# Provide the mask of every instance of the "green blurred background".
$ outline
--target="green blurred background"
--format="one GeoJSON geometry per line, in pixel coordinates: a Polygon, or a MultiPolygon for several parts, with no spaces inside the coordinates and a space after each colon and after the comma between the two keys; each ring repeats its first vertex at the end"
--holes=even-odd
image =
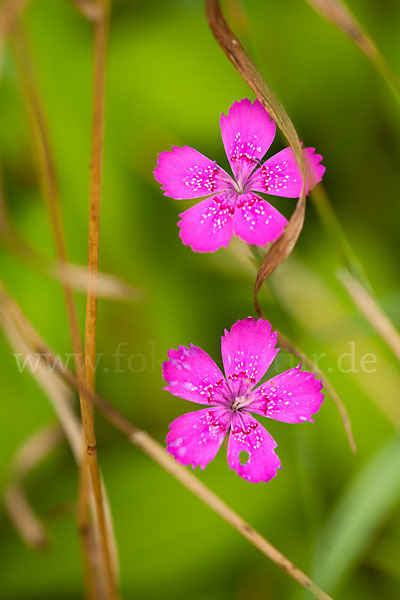
{"type": "MultiPolygon", "coordinates": [[[[239,241],[213,255],[195,254],[180,242],[176,225],[178,213],[192,204],[164,198],[152,176],[157,154],[175,144],[192,146],[226,166],[218,120],[236,99],[253,96],[209,33],[200,0],[168,0],[148,2],[114,0],[108,59],[100,268],[139,289],[141,295],[136,302],[99,301],[97,349],[101,356],[97,373],[97,389],[135,423],[163,443],[169,422],[193,406],[164,392],[160,368],[169,348],[193,342],[220,361],[220,335],[238,319],[253,314],[252,291],[255,272],[248,247],[239,241]],[[121,360],[119,369],[114,356],[120,343],[121,360]]],[[[305,227],[293,255],[271,278],[260,296],[266,317],[311,356],[325,353],[320,362],[348,409],[359,453],[351,454],[336,408],[328,396],[313,424],[291,425],[271,421],[265,424],[278,443],[283,470],[268,484],[250,485],[228,468],[224,448],[206,469],[195,474],[333,596],[344,600],[400,597],[400,439],[395,435],[400,423],[400,378],[395,357],[356,309],[337,278],[340,256],[310,201],[305,227]],[[364,373],[360,362],[366,353],[375,354],[374,372],[364,373]]],[[[397,327],[400,323],[398,271],[400,111],[377,73],[359,50],[301,0],[273,1],[242,0],[248,23],[240,22],[246,46],[288,112],[306,145],[313,145],[324,157],[326,190],[380,302],[397,327]]],[[[123,598],[191,600],[302,599],[310,595],[98,416],[99,459],[110,498],[119,550],[123,598]]],[[[70,261],[86,263],[91,119],[92,28],[66,0],[35,0],[24,13],[23,22],[29,41],[56,158],[70,261]]],[[[26,487],[34,508],[51,531],[51,548],[41,552],[28,549],[15,532],[3,508],[0,513],[0,597],[9,600],[82,598],[81,554],[76,525],[77,469],[65,442],[29,476],[26,487]]],[[[15,228],[30,245],[51,259],[55,256],[47,215],[39,184],[13,51],[5,46],[0,77],[0,159],[6,205],[15,228]]],[[[29,373],[19,373],[13,353],[1,334],[0,491],[6,486],[10,462],[22,440],[56,418],[47,399],[29,373]]],[[[51,347],[60,354],[71,352],[63,296],[58,282],[44,276],[3,244],[0,249],[0,272],[7,287],[51,347]]],[[[350,5],[393,66],[400,73],[400,5],[397,1],[355,0],[350,5]]],[[[275,203],[288,217],[295,203],[285,198],[275,203]]],[[[80,320],[84,322],[85,298],[77,293],[80,320]]],[[[286,145],[278,133],[272,152],[286,145]]],[[[290,364],[288,356],[278,363],[281,370],[290,364]]]]}

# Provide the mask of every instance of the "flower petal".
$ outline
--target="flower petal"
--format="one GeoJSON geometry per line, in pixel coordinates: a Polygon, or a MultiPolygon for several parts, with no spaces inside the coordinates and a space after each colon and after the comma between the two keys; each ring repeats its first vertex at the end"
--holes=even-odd
{"type": "Polygon", "coordinates": [[[316,378],[314,374],[304,371],[300,371],[301,364],[297,367],[287,371],[271,379],[254,391],[255,400],[245,408],[246,410],[260,414],[282,422],[293,423],[297,423],[307,421],[313,422],[311,415],[318,411],[323,401],[324,396],[321,390],[323,386],[321,381],[316,378]]]}
{"type": "Polygon", "coordinates": [[[279,238],[288,221],[285,217],[270,204],[259,196],[253,193],[248,193],[239,196],[236,206],[234,221],[234,233],[248,243],[263,246],[279,238]]]}
{"type": "Polygon", "coordinates": [[[227,187],[227,182],[232,181],[231,177],[213,161],[209,159],[193,148],[186,146],[182,148],[173,146],[171,151],[167,151],[160,154],[158,158],[157,166],[153,173],[155,178],[161,185],[165,195],[177,199],[186,199],[197,198],[217,193],[227,187]]]}
{"type": "Polygon", "coordinates": [[[222,115],[220,122],[222,137],[226,153],[237,182],[241,185],[259,163],[262,158],[269,148],[275,136],[276,127],[274,122],[258,100],[252,104],[250,100],[245,99],[232,105],[227,116],[222,115]]]}
{"type": "Polygon", "coordinates": [[[180,230],[179,235],[185,245],[190,246],[194,251],[201,252],[214,252],[220,248],[228,246],[233,234],[234,202],[234,196],[224,193],[210,198],[206,199],[179,215],[182,219],[177,223],[180,230]]]}
{"type": "Polygon", "coordinates": [[[275,349],[277,336],[277,332],[272,332],[270,323],[266,320],[260,319],[256,321],[251,316],[245,319],[237,321],[232,327],[230,331],[225,330],[225,334],[221,341],[221,349],[225,373],[229,384],[229,379],[234,379],[241,376],[248,378],[251,382],[253,387],[263,376],[271,364],[280,349],[275,349]]]}
{"type": "Polygon", "coordinates": [[[236,414],[232,420],[231,429],[228,446],[228,463],[231,469],[234,469],[240,476],[248,481],[255,483],[263,481],[265,482],[276,476],[277,470],[281,467],[279,457],[273,452],[277,445],[272,437],[251,415],[242,412],[236,414]],[[248,459],[246,463],[241,459],[246,457],[247,453],[248,459]]]}
{"type": "Polygon", "coordinates": [[[230,412],[222,408],[209,408],[207,409],[189,413],[182,415],[170,424],[170,430],[167,436],[167,451],[171,454],[182,464],[186,466],[192,464],[193,468],[199,465],[202,470],[216,455],[224,439],[230,424],[231,417],[230,412]]]}
{"type": "MultiPolygon", "coordinates": [[[[292,149],[288,147],[270,158],[253,174],[248,184],[249,188],[255,191],[266,193],[272,195],[286,197],[299,197],[301,192],[302,182],[301,172],[294,155],[292,149]]],[[[304,148],[303,153],[306,169],[306,193],[319,182],[320,182],[325,171],[325,167],[320,164],[322,156],[314,153],[315,148],[304,148]]]]}
{"type": "Polygon", "coordinates": [[[169,361],[163,362],[163,376],[169,385],[165,389],[174,395],[193,402],[203,404],[215,404],[217,405],[226,404],[227,388],[225,379],[221,371],[209,355],[201,349],[191,344],[189,348],[180,346],[178,350],[171,349],[168,353],[169,361]]]}

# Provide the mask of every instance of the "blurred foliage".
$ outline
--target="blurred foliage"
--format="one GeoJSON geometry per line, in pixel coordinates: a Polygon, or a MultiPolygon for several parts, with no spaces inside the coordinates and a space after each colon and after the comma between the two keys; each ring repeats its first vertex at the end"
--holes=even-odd
{"type": "MultiPolygon", "coordinates": [[[[142,303],[99,302],[97,388],[130,418],[162,442],[169,422],[192,406],[162,391],[161,363],[170,347],[193,342],[220,360],[219,340],[224,328],[253,312],[252,289],[255,272],[249,249],[239,241],[214,255],[197,255],[180,243],[176,229],[177,214],[191,203],[164,198],[152,176],[157,153],[177,143],[193,146],[227,167],[219,130],[219,117],[236,99],[253,96],[220,51],[207,27],[201,0],[168,0],[149,2],[114,0],[109,48],[100,267],[144,291],[142,303]]],[[[344,600],[400,597],[400,572],[394,557],[400,554],[398,441],[394,439],[399,410],[400,377],[394,357],[356,309],[337,279],[338,253],[309,202],[305,228],[292,257],[273,275],[260,296],[266,316],[310,355],[325,355],[319,360],[349,410],[359,453],[351,455],[336,409],[328,397],[313,425],[293,426],[271,421],[266,425],[278,443],[283,470],[267,485],[249,485],[228,468],[223,450],[199,477],[308,574],[315,567],[316,580],[344,600]],[[375,373],[362,372],[361,359],[367,352],[376,355],[375,373]]],[[[243,32],[245,44],[291,117],[304,142],[322,152],[327,170],[324,181],[329,197],[381,304],[396,325],[400,325],[398,270],[400,119],[398,107],[371,65],[353,44],[299,0],[282,2],[243,0],[248,24],[243,32]]],[[[111,502],[119,546],[122,594],[125,598],[195,600],[303,598],[304,591],[144,455],[140,454],[99,417],[97,421],[100,461],[111,502]]],[[[87,254],[87,236],[91,91],[92,28],[66,0],[32,0],[23,18],[50,127],[60,184],[70,261],[85,264],[87,254]]],[[[27,549],[13,530],[5,513],[0,512],[0,596],[9,600],[81,598],[82,570],[74,509],[77,493],[77,470],[65,444],[31,475],[26,486],[33,505],[52,532],[53,546],[43,554],[27,549]]],[[[55,257],[39,184],[11,46],[4,47],[0,84],[0,163],[8,212],[20,235],[45,256],[55,257]]],[[[21,441],[55,417],[46,399],[28,373],[19,373],[12,352],[1,335],[0,484],[3,490],[11,459],[21,441]]],[[[71,352],[61,287],[1,246],[0,267],[3,280],[51,347],[60,354],[71,352]]],[[[354,0],[350,6],[398,73],[400,69],[400,4],[354,0]]],[[[295,204],[283,198],[274,204],[288,216],[295,204]]],[[[84,296],[76,296],[83,325],[84,296]]],[[[272,150],[281,148],[284,140],[278,135],[272,150]]]]}

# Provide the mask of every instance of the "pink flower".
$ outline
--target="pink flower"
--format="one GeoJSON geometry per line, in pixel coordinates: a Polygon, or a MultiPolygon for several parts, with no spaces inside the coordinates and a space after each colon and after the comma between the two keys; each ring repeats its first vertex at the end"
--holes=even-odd
{"type": "Polygon", "coordinates": [[[251,482],[267,481],[276,475],[280,462],[273,449],[278,445],[270,435],[250,413],[254,413],[288,423],[313,422],[311,415],[318,411],[323,401],[322,384],[313,374],[300,370],[301,365],[276,376],[255,388],[280,350],[275,348],[277,335],[266,320],[249,318],[234,323],[230,332],[225,331],[221,346],[225,377],[209,355],[194,345],[168,351],[169,360],[163,364],[163,375],[168,384],[165,389],[177,396],[196,403],[206,405],[206,409],[184,414],[171,423],[167,439],[167,449],[181,464],[204,467],[215,457],[229,429],[228,454],[228,465],[242,477],[251,482]]]}
{"type": "MultiPolygon", "coordinates": [[[[276,127],[274,122],[258,100],[251,104],[249,99],[233,103],[227,117],[223,114],[220,121],[223,143],[234,175],[234,179],[214,162],[191,147],[173,147],[172,151],[160,153],[154,175],[161,185],[165,195],[177,199],[208,197],[180,215],[180,236],[184,244],[199,252],[213,252],[222,247],[227,247],[234,233],[248,243],[263,246],[278,239],[287,223],[286,218],[270,204],[254,192],[293,198],[301,194],[302,176],[292,150],[288,147],[261,164],[261,160],[269,148],[274,138],[276,127]]],[[[314,154],[315,148],[305,148],[303,152],[306,168],[306,193],[321,180],[326,168],[320,164],[322,156],[314,154]]]]}

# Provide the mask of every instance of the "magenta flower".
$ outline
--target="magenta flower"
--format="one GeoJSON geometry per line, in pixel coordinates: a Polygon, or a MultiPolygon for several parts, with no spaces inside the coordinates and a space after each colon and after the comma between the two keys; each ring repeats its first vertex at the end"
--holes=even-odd
{"type": "Polygon", "coordinates": [[[251,482],[267,481],[276,475],[280,462],[273,449],[278,445],[270,435],[250,413],[254,413],[287,423],[313,422],[311,415],[318,411],[323,401],[322,384],[312,373],[300,371],[301,365],[276,376],[255,388],[280,350],[275,348],[277,335],[266,320],[249,318],[234,323],[230,332],[226,331],[221,343],[221,349],[225,373],[225,377],[209,355],[194,345],[168,351],[169,360],[163,364],[163,375],[168,384],[165,389],[182,398],[200,404],[207,405],[206,409],[184,414],[171,423],[167,439],[167,450],[183,465],[204,468],[216,455],[229,429],[228,454],[228,465],[242,477],[251,482]]]}
{"type": "MultiPolygon", "coordinates": [[[[187,145],[182,148],[173,146],[172,151],[160,153],[154,175],[161,185],[165,195],[177,199],[190,199],[208,196],[196,205],[179,215],[180,236],[184,244],[199,252],[213,252],[222,247],[227,247],[234,233],[248,243],[263,246],[278,239],[287,223],[286,218],[270,204],[254,192],[293,198],[301,194],[302,176],[293,152],[289,147],[276,154],[265,162],[260,163],[275,137],[275,123],[257,99],[252,105],[249,99],[233,103],[227,117],[223,114],[220,121],[223,143],[234,175],[234,179],[214,162],[187,145]]],[[[306,193],[321,180],[326,168],[320,164],[322,156],[314,154],[315,148],[305,148],[303,152],[306,168],[306,193]]]]}

